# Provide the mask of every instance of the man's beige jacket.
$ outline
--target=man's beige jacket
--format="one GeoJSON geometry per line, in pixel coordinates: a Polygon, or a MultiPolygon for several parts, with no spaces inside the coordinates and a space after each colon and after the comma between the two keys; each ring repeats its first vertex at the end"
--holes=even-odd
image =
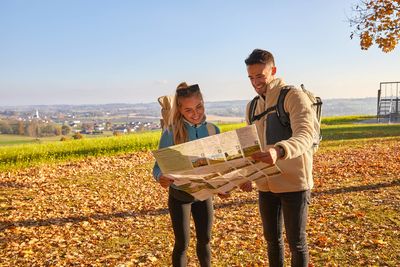
{"type": "MultiPolygon", "coordinates": [[[[312,103],[304,92],[300,89],[291,89],[286,96],[284,103],[284,109],[289,115],[292,132],[292,137],[287,140],[283,140],[275,144],[266,145],[266,119],[267,115],[257,121],[253,122],[256,126],[262,147],[264,149],[270,146],[281,146],[285,152],[285,156],[277,161],[277,166],[281,169],[282,174],[277,176],[260,179],[256,181],[257,186],[260,191],[271,191],[277,193],[302,191],[311,189],[313,186],[312,169],[313,163],[313,152],[312,148],[314,127],[313,126],[313,114],[312,103]]],[[[260,96],[258,100],[255,114],[259,114],[268,108],[276,105],[280,91],[285,85],[281,79],[276,78],[267,85],[267,90],[265,100],[260,96]]],[[[249,111],[250,101],[246,108],[246,119],[248,124],[249,111]]]]}

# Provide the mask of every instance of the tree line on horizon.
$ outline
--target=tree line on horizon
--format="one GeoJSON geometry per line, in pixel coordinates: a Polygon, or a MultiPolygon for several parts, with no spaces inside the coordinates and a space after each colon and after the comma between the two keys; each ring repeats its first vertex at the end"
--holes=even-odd
{"type": "Polygon", "coordinates": [[[0,120],[0,134],[10,134],[23,136],[36,137],[34,138],[45,137],[67,135],[71,132],[71,128],[67,125],[59,125],[55,123],[48,123],[37,120],[28,121],[10,120],[6,120],[2,119],[4,120],[0,120]]]}

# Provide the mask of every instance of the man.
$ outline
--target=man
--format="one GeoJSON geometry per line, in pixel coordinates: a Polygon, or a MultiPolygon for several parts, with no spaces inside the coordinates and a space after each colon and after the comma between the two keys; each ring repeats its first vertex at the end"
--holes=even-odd
{"type": "MultiPolygon", "coordinates": [[[[256,182],[259,193],[259,207],[263,226],[264,236],[267,242],[269,266],[284,266],[284,247],[282,235],[283,220],[285,226],[287,238],[291,253],[291,266],[307,266],[309,258],[308,247],[306,239],[306,229],[310,191],[313,186],[312,171],[313,152],[312,148],[313,140],[313,114],[312,103],[302,90],[289,89],[284,101],[284,111],[289,115],[290,123],[289,127],[283,126],[278,117],[276,106],[281,89],[285,86],[283,80],[274,77],[277,71],[273,56],[270,52],[256,48],[245,61],[249,78],[255,90],[259,96],[253,109],[253,114],[249,103],[246,109],[246,117],[247,123],[256,125],[263,151],[251,155],[254,159],[270,164],[276,164],[283,171],[280,175],[260,180],[256,182]],[[261,114],[270,107],[268,114],[262,115],[261,114]],[[260,114],[262,118],[257,119],[260,114]]],[[[244,190],[249,189],[249,184],[242,186],[244,190]]]]}

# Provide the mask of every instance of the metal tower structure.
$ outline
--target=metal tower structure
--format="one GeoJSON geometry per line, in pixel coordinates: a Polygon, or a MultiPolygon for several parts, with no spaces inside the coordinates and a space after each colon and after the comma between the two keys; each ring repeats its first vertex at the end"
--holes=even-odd
{"type": "Polygon", "coordinates": [[[381,82],[380,87],[378,91],[377,106],[377,118],[378,122],[382,121],[386,121],[391,122],[400,120],[400,82],[381,82]]]}

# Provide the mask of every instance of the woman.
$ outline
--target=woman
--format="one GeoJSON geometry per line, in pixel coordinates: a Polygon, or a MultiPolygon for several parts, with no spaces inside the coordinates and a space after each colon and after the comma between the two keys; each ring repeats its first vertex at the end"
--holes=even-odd
{"type": "MultiPolygon", "coordinates": [[[[212,198],[203,201],[199,201],[189,194],[174,187],[173,180],[163,175],[159,167],[156,163],[153,169],[153,175],[163,188],[169,188],[169,193],[168,206],[175,237],[175,242],[172,257],[173,266],[186,266],[187,260],[186,254],[189,243],[190,233],[190,215],[192,214],[194,220],[197,240],[196,251],[201,266],[211,266],[211,255],[210,246],[211,232],[213,217],[213,209],[212,198]]],[[[206,122],[205,109],[202,95],[197,84],[188,86],[185,82],[178,85],[175,94],[174,103],[171,112],[169,126],[163,133],[160,142],[159,148],[162,148],[209,136],[209,131],[210,127],[214,127],[214,133],[220,133],[219,129],[214,125],[206,122]]]]}

